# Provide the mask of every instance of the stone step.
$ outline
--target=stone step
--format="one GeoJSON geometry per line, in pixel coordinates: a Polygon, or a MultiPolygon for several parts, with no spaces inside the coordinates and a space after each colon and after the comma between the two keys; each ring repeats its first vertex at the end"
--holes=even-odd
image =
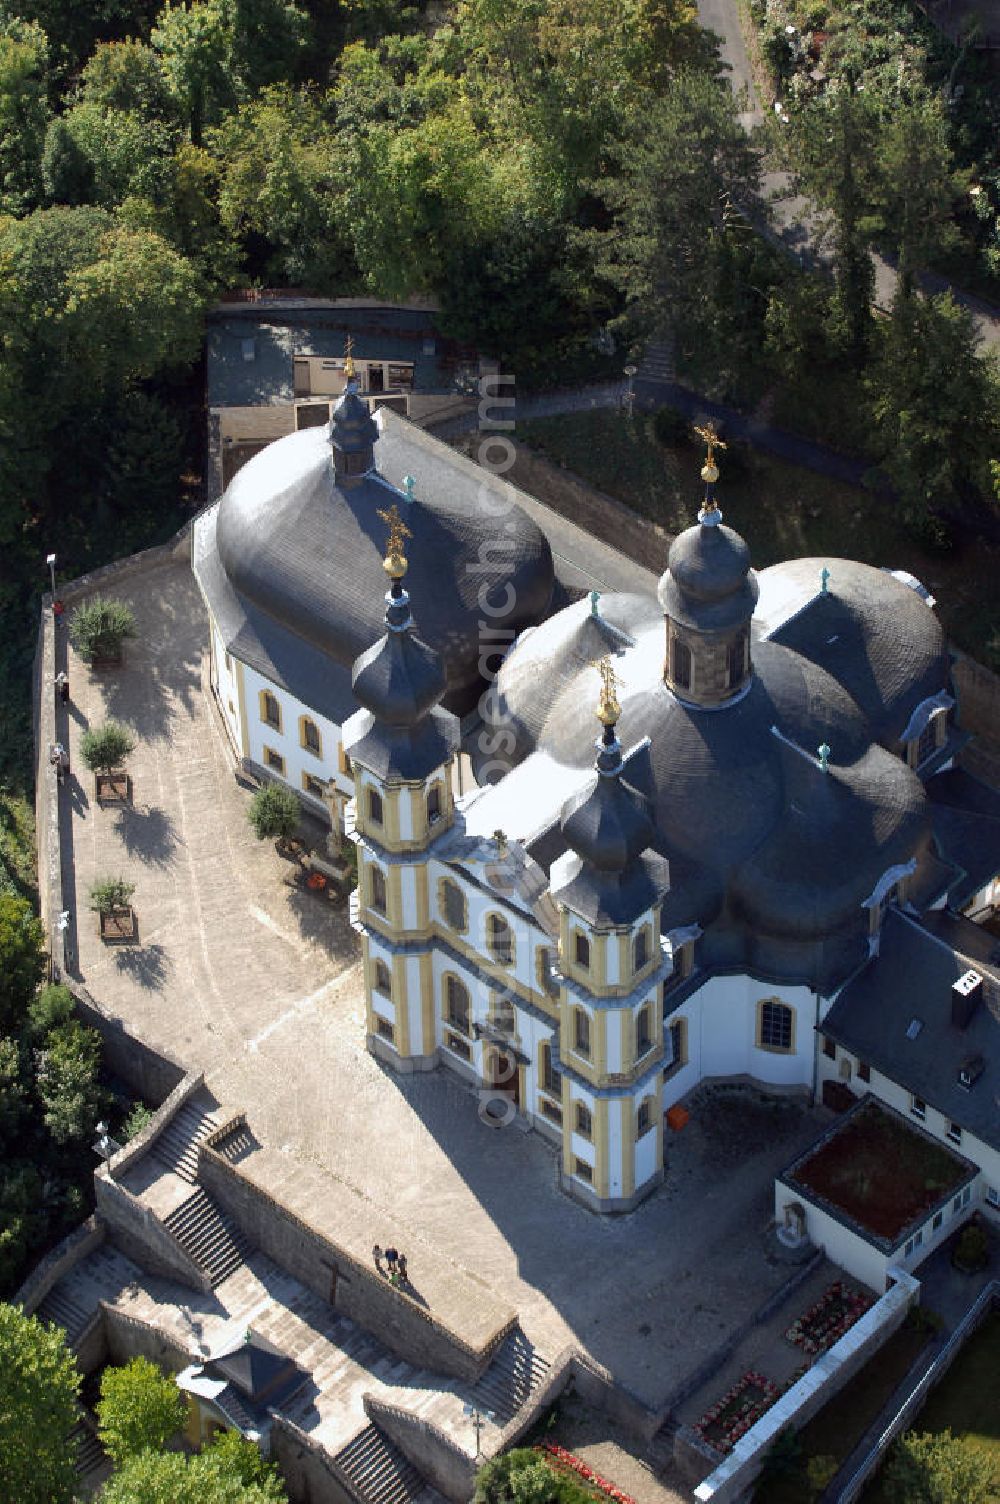
{"type": "Polygon", "coordinates": [[[490,1365],[471,1390],[472,1401],[479,1409],[490,1412],[497,1424],[502,1426],[508,1423],[548,1374],[550,1362],[532,1346],[521,1332],[516,1331],[499,1348],[490,1365]]]}
{"type": "Polygon", "coordinates": [[[71,1346],[80,1335],[87,1323],[90,1314],[66,1293],[58,1282],[46,1295],[35,1311],[35,1315],[43,1322],[51,1322],[65,1330],[68,1342],[71,1346]]]}
{"type": "Polygon", "coordinates": [[[74,1466],[79,1476],[84,1477],[99,1470],[107,1460],[106,1454],[94,1432],[81,1420],[76,1426],[70,1436],[70,1440],[75,1450],[74,1466]]]}
{"type": "Polygon", "coordinates": [[[335,1460],[365,1504],[411,1504],[425,1488],[425,1481],[417,1468],[378,1427],[372,1424],[359,1433],[336,1456],[335,1460]]]}
{"type": "Polygon", "coordinates": [[[192,1101],[182,1107],[154,1142],[150,1155],[172,1172],[193,1185],[197,1180],[198,1145],[218,1124],[217,1118],[192,1101]]]}
{"type": "Polygon", "coordinates": [[[164,1218],[164,1225],[180,1245],[209,1277],[214,1288],[244,1264],[250,1245],[239,1230],[224,1214],[202,1187],[198,1187],[190,1197],[164,1218]]]}

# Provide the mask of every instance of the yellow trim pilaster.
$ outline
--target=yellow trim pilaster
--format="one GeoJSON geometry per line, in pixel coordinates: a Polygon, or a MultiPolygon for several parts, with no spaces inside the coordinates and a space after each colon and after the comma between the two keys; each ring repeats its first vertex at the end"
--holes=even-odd
{"type": "Polygon", "coordinates": [[[609,1102],[607,1098],[597,1098],[594,1103],[593,1114],[593,1133],[595,1152],[593,1187],[596,1193],[603,1198],[607,1198],[610,1193],[609,1164],[610,1160],[609,1143],[609,1102]]]}
{"type": "Polygon", "coordinates": [[[248,721],[246,707],[245,673],[242,661],[238,659],[232,659],[236,669],[235,673],[240,730],[241,755],[249,758],[249,742],[248,721]]]}
{"type": "Polygon", "coordinates": [[[405,955],[394,955],[392,959],[392,985],[394,1009],[395,1042],[398,1053],[404,1056],[411,1054],[410,1041],[407,964],[405,955]]]}
{"type": "Polygon", "coordinates": [[[621,1124],[620,1138],[621,1146],[621,1176],[622,1196],[628,1198],[634,1193],[635,1185],[636,1108],[631,1098],[625,1098],[617,1103],[621,1124]]]}
{"type": "Polygon", "coordinates": [[[436,1046],[434,983],[433,978],[433,956],[428,952],[420,955],[419,962],[421,997],[421,1015],[423,1035],[420,1052],[425,1055],[431,1054],[436,1046]]]}

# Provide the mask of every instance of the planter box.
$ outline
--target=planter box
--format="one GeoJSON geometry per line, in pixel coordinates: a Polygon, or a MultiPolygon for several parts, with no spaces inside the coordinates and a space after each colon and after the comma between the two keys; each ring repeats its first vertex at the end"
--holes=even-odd
{"type": "Polygon", "coordinates": [[[116,804],[123,805],[130,804],[132,800],[132,783],[130,775],[122,770],[110,773],[95,773],[95,795],[98,804],[116,804]]]}
{"type": "Polygon", "coordinates": [[[87,667],[94,672],[103,672],[120,668],[124,662],[124,651],[120,649],[117,654],[95,656],[85,660],[87,667]]]}
{"type": "Polygon", "coordinates": [[[138,937],[137,917],[134,910],[130,907],[117,909],[107,913],[98,913],[99,934],[102,941],[106,943],[119,943],[136,941],[138,937]]]}

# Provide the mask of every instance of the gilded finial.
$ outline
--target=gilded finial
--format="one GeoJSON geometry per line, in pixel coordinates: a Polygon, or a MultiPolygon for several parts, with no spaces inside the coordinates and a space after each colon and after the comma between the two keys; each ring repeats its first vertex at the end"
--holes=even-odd
{"type": "Polygon", "coordinates": [[[620,705],[615,694],[618,682],[610,656],[606,656],[597,664],[602,682],[602,686],[597,714],[598,718],[606,728],[614,726],[620,715],[620,705]]]}
{"type": "Polygon", "coordinates": [[[714,459],[714,452],[716,448],[726,450],[727,444],[721,440],[714,425],[710,422],[702,426],[695,426],[694,431],[703,441],[707,447],[706,462],[701,471],[701,479],[709,486],[714,485],[719,477],[719,471],[714,459]]]}
{"type": "Polygon", "coordinates": [[[506,856],[508,848],[508,839],[505,832],[499,828],[493,832],[493,839],[496,845],[498,856],[502,858],[506,856]]]}
{"type": "Polygon", "coordinates": [[[344,368],[346,377],[348,381],[354,380],[356,376],[356,370],[353,355],[354,342],[352,334],[347,334],[345,341],[345,357],[344,368]]]}
{"type": "Polygon", "coordinates": [[[405,539],[412,538],[413,534],[402,519],[395,501],[387,511],[379,509],[377,516],[387,524],[389,532],[386,555],[383,561],[383,567],[388,575],[394,580],[401,580],[409,567],[405,554],[405,539]]]}

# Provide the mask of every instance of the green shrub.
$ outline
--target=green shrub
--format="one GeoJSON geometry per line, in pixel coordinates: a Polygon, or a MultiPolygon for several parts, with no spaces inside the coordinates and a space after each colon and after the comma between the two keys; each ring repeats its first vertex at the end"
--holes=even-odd
{"type": "Polygon", "coordinates": [[[275,783],[266,785],[255,793],[248,810],[248,818],[258,838],[262,840],[268,839],[289,840],[298,828],[301,811],[298,799],[292,790],[283,785],[275,783]]]}
{"type": "Polygon", "coordinates": [[[87,663],[99,659],[111,659],[119,657],[124,640],[136,636],[135,616],[130,607],[123,601],[96,596],[75,611],[70,624],[69,634],[72,645],[87,663]]]}
{"type": "Polygon", "coordinates": [[[122,1130],[124,1142],[128,1142],[139,1134],[147,1125],[153,1117],[153,1110],[138,1100],[133,1106],[124,1121],[122,1130]]]}
{"type": "Polygon", "coordinates": [[[32,1043],[38,1043],[55,1028],[67,1022],[73,1017],[75,1005],[72,994],[65,985],[51,984],[42,988],[29,1005],[27,1012],[27,1033],[32,1043]]]}
{"type": "Polygon", "coordinates": [[[89,729],[82,736],[80,745],[82,760],[91,772],[111,773],[115,768],[119,767],[135,748],[135,740],[128,728],[113,719],[98,727],[89,729]]]}
{"type": "Polygon", "coordinates": [[[136,885],[120,877],[103,879],[94,884],[90,891],[90,908],[101,914],[107,915],[117,909],[129,907],[136,885]]]}

